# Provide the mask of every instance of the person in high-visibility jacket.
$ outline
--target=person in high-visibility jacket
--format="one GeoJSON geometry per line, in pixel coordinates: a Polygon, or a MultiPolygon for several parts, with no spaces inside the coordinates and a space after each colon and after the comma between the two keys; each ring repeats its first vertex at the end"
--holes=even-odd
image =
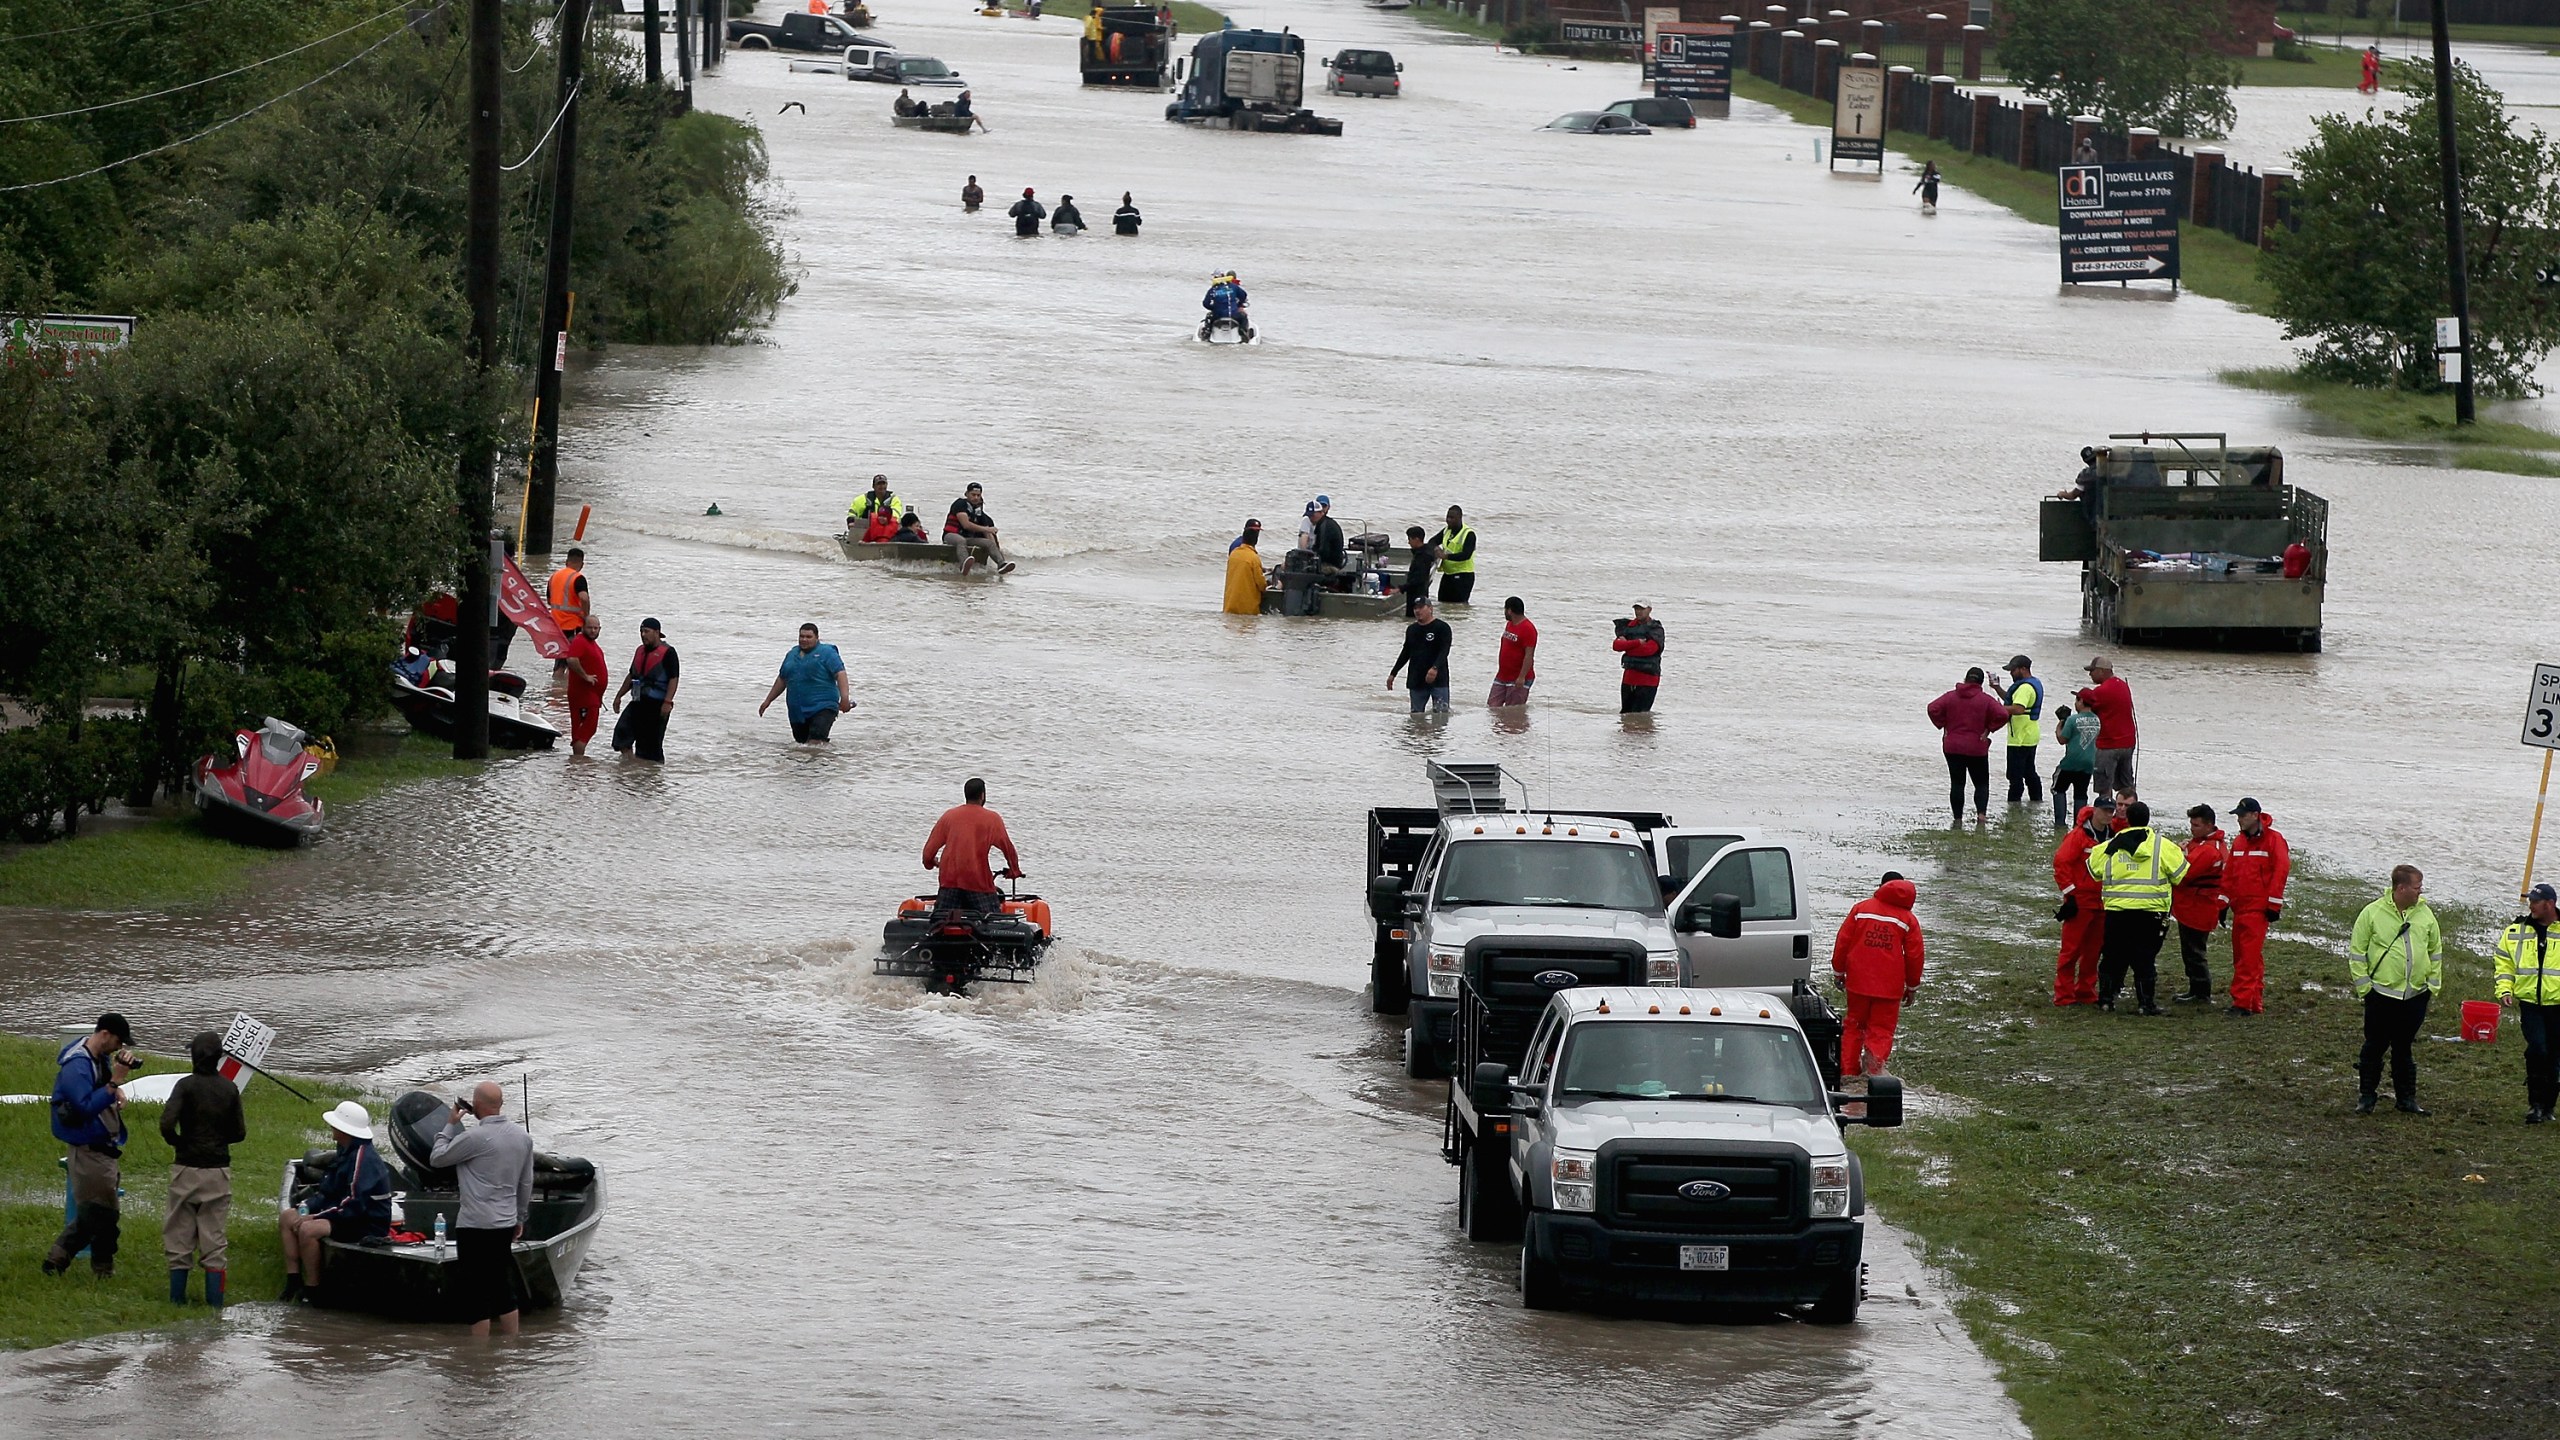
{"type": "Polygon", "coordinates": [[[2369,904],[2358,916],[2351,935],[2349,969],[2354,992],[2364,1004],[2364,1041],[2358,1064],[2359,1092],[2356,1113],[2371,1114],[2376,1107],[2382,1056],[2389,1051],[2397,1110],[2418,1115],[2429,1114],[2417,1102],[2413,1042],[2423,1025],[2432,994],[2442,987],[2442,931],[2436,916],[2423,899],[2423,874],[2417,867],[2405,864],[2393,867],[2390,892],[2369,904]]]}
{"type": "Polygon", "coordinates": [[[2228,993],[2230,1015],[2256,1015],[2263,1010],[2264,944],[2269,927],[2281,917],[2290,870],[2289,843],[2270,823],[2255,797],[2243,797],[2234,809],[2237,832],[2230,840],[2223,873],[2222,898],[2228,910],[2232,936],[2233,971],[2228,993]]]}
{"type": "Polygon", "coordinates": [[[565,636],[576,634],[587,626],[591,611],[588,582],[583,574],[584,550],[573,546],[567,551],[562,565],[553,571],[547,582],[547,604],[554,622],[565,636]]]}
{"type": "Polygon", "coordinates": [[[1228,614],[1251,615],[1260,613],[1265,584],[1265,570],[1257,549],[1262,527],[1258,519],[1248,519],[1238,538],[1231,542],[1228,553],[1223,611],[1228,614]]]}
{"type": "Polygon", "coordinates": [[[1901,1008],[1915,996],[1924,970],[1925,948],[1921,927],[1913,911],[1916,887],[1897,872],[1887,872],[1873,896],[1852,906],[1837,932],[1831,965],[1842,984],[1846,1001],[1841,1038],[1841,1068],[1844,1075],[1883,1075],[1891,1051],[1901,1008]]]}
{"type": "Polygon", "coordinates": [[[1438,598],[1442,604],[1465,604],[1469,602],[1476,576],[1476,534],[1465,522],[1461,507],[1452,504],[1447,511],[1445,529],[1430,540],[1441,552],[1438,598]]]}
{"type": "Polygon", "coordinates": [[[2495,995],[2502,1006],[2516,1009],[2525,1045],[2525,1066],[2528,1101],[2527,1124],[2550,1123],[2560,1099],[2560,933],[2560,891],[2548,882],[2535,884],[2528,893],[2528,913],[2507,926],[2495,951],[2495,995]]]}
{"type": "Polygon", "coordinates": [[[2099,982],[2099,1008],[2112,1011],[2130,969],[2140,1014],[2156,1016],[2163,1013],[2156,1001],[2156,962],[2170,912],[2174,887],[2186,872],[2187,862],[2181,848],[2152,831],[2148,804],[2135,800],[2122,808],[2123,828],[2090,853],[2087,864],[2091,876],[2099,881],[2105,914],[2099,982]]]}
{"type": "Polygon", "coordinates": [[[893,518],[902,514],[904,509],[899,497],[892,491],[886,474],[877,474],[872,479],[871,488],[848,505],[847,531],[858,537],[866,532],[874,515],[884,511],[893,518]]]}
{"type": "Polygon", "coordinates": [[[2055,914],[2061,925],[2061,942],[2055,977],[2054,1004],[2059,1007],[2097,1004],[2097,982],[2104,931],[2104,912],[2099,900],[2099,887],[2088,868],[2088,856],[2094,847],[2113,833],[2112,802],[2103,814],[2091,806],[2080,806],[2074,827],[2063,838],[2052,857],[2053,875],[2061,900],[2055,914]]]}
{"type": "Polygon", "coordinates": [[[2022,804],[2022,795],[2041,808],[2044,794],[2037,753],[2042,737],[2041,719],[2044,705],[2044,684],[2033,675],[2029,656],[2015,655],[2006,669],[2011,681],[2001,695],[2010,718],[2006,734],[2007,803],[2011,806],[2022,804]]]}
{"type": "Polygon", "coordinates": [[[2227,906],[2221,893],[2229,846],[2211,805],[2198,804],[2189,809],[2190,838],[2183,848],[2188,862],[2187,873],[2173,890],[2172,913],[2178,928],[2183,966],[2188,983],[2186,991],[2171,998],[2176,1003],[2209,1003],[2213,989],[2207,949],[2213,931],[2219,928],[2227,906]]]}

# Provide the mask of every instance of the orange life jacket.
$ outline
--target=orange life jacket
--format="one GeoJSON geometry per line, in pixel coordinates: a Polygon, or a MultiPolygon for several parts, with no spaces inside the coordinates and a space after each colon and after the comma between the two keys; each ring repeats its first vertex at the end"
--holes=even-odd
{"type": "Polygon", "coordinates": [[[578,607],[576,584],[582,577],[582,571],[564,565],[552,572],[548,580],[548,603],[554,623],[566,634],[582,628],[583,619],[578,607]]]}

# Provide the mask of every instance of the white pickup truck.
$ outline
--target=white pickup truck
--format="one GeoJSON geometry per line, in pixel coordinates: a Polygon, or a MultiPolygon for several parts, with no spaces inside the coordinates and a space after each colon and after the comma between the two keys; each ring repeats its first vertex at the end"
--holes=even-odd
{"type": "Polygon", "coordinates": [[[1519,1285],[1525,1307],[1544,1310],[1598,1298],[1731,1306],[1810,1307],[1810,1320],[1833,1324],[1853,1321],[1863,1297],[1863,1176],[1842,1138],[1843,1123],[1896,1127],[1902,1120],[1902,1086],[1890,1077],[1872,1077],[1864,1097],[1830,1093],[1791,1008],[1756,990],[1609,986],[1565,988],[1545,1003],[1519,1066],[1482,1062],[1462,1089],[1481,1140],[1460,1163],[1460,1223],[1472,1239],[1519,1242],[1519,1285]]]}

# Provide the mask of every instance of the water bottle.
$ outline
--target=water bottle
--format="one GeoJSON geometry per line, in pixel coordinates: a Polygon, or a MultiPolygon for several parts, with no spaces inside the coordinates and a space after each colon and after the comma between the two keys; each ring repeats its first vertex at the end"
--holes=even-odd
{"type": "Polygon", "coordinates": [[[447,1258],[447,1219],[442,1213],[438,1213],[435,1218],[433,1229],[433,1244],[436,1258],[441,1261],[447,1258]]]}

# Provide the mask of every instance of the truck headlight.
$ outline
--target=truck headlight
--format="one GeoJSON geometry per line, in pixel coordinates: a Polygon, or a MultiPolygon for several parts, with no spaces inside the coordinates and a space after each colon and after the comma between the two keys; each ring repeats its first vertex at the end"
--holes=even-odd
{"type": "Polygon", "coordinates": [[[1432,945],[1428,951],[1427,970],[1428,994],[1436,998],[1456,997],[1464,957],[1464,949],[1432,945]]]}
{"type": "Polygon", "coordinates": [[[1594,1209],[1595,1183],[1595,1152],[1579,1150],[1557,1149],[1552,1153],[1551,1174],[1554,1208],[1559,1211],[1589,1213],[1594,1209]]]}
{"type": "Polygon", "coordinates": [[[1845,1160],[1838,1162],[1821,1162],[1812,1167],[1811,1213],[1814,1218],[1836,1218],[1849,1214],[1849,1172],[1845,1160]]]}
{"type": "Polygon", "coordinates": [[[1681,969],[1682,955],[1677,951],[1648,953],[1647,982],[1648,986],[1677,988],[1682,984],[1681,969]]]}

